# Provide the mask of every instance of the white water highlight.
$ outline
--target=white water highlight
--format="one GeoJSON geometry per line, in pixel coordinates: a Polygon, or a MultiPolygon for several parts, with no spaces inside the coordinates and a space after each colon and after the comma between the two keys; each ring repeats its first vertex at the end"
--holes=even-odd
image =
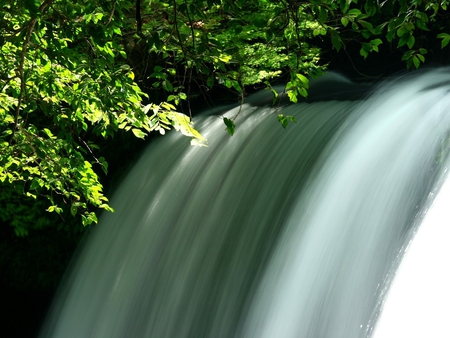
{"type": "MultiPolygon", "coordinates": [[[[174,134],[149,147],[116,192],[111,202],[117,213],[103,215],[76,261],[62,288],[42,331],[41,337],[156,337],[161,338],[240,337],[361,338],[371,336],[387,293],[406,247],[419,227],[439,188],[446,171],[450,125],[450,70],[440,69],[379,86],[372,95],[363,101],[328,101],[271,107],[262,102],[271,102],[263,92],[249,98],[238,118],[236,134],[229,138],[219,117],[213,115],[199,118],[196,125],[210,141],[207,149],[188,147],[186,140],[174,134]],[[297,122],[283,130],[276,120],[276,113],[296,116],[297,122]]],[[[323,91],[336,90],[344,95],[344,87],[355,89],[346,81],[337,83],[334,88],[326,79],[313,84],[318,98],[323,91]]],[[[220,113],[232,118],[239,108],[220,113]]]]}
{"type": "Polygon", "coordinates": [[[411,338],[434,337],[450,337],[450,327],[448,323],[450,316],[450,274],[447,268],[450,255],[450,181],[448,177],[427,214],[405,255],[390,288],[382,311],[374,332],[374,338],[389,338],[406,337],[411,338]]]}

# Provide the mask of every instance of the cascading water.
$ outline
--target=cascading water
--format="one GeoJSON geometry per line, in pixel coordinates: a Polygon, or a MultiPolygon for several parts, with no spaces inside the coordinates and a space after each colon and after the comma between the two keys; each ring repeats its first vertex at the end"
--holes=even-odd
{"type": "MultiPolygon", "coordinates": [[[[194,338],[246,337],[357,338],[371,335],[388,288],[410,238],[418,227],[445,170],[450,122],[450,71],[441,69],[379,87],[373,95],[364,101],[332,101],[296,104],[275,108],[263,105],[264,93],[252,96],[239,115],[237,133],[232,137],[227,136],[221,119],[213,116],[199,118],[196,125],[210,141],[207,149],[188,146],[186,140],[174,134],[151,146],[128,175],[111,201],[117,213],[103,215],[80,254],[60,292],[42,332],[41,337],[159,337],[194,338]],[[279,112],[296,117],[297,123],[283,130],[273,115],[279,112]]],[[[325,79],[316,83],[312,95],[322,100],[321,90],[330,95],[346,86],[357,92],[348,81],[332,87],[325,79]]],[[[222,113],[229,117],[234,116],[239,108],[222,113]]]]}

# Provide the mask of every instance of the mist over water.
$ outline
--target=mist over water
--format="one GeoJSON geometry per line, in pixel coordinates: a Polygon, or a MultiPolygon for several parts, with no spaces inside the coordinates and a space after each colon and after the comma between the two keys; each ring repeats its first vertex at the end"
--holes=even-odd
{"type": "MultiPolygon", "coordinates": [[[[361,100],[354,100],[361,88],[332,75],[313,84],[315,102],[269,107],[270,93],[258,93],[242,107],[234,137],[229,136],[220,117],[206,114],[196,120],[196,126],[209,141],[209,148],[190,147],[186,139],[175,134],[169,135],[149,147],[121,185],[111,202],[117,213],[103,215],[80,254],[62,287],[40,337],[193,337],[252,337],[351,338],[371,336],[386,293],[411,237],[419,227],[446,171],[450,114],[450,72],[445,68],[401,79],[376,88],[371,96],[361,100]],[[283,130],[276,117],[277,113],[295,116],[297,123],[283,130]],[[334,100],[321,102],[327,94],[335,92],[340,95],[328,95],[334,100]],[[336,101],[345,97],[345,87],[352,101],[336,101]]],[[[237,107],[221,114],[230,118],[239,111],[237,107]]]]}

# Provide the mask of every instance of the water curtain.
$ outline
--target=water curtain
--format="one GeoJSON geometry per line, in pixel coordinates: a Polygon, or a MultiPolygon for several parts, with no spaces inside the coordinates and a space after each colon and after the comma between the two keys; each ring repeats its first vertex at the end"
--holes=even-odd
{"type": "Polygon", "coordinates": [[[450,114],[450,70],[440,69],[402,78],[367,89],[332,74],[312,84],[311,99],[298,104],[283,103],[273,106],[270,91],[251,96],[243,106],[209,112],[196,119],[196,126],[209,140],[209,148],[191,147],[183,137],[173,134],[151,144],[121,184],[111,202],[117,213],[103,215],[78,256],[61,289],[42,332],[41,337],[156,337],[160,338],[241,337],[359,338],[371,336],[388,289],[405,250],[439,188],[447,163],[450,114]],[[222,116],[232,118],[240,110],[236,132],[231,138],[225,131],[222,116]],[[293,115],[297,121],[284,130],[277,121],[276,114],[293,115]]]}

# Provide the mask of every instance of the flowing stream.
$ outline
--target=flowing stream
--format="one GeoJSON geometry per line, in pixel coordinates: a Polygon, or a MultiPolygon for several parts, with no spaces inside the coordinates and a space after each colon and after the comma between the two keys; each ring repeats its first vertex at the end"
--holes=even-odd
{"type": "Polygon", "coordinates": [[[149,146],[114,195],[111,203],[116,210],[115,214],[104,214],[84,245],[63,284],[41,333],[41,337],[82,338],[92,337],[213,338],[229,337],[276,338],[354,338],[374,336],[384,338],[393,330],[376,326],[390,286],[404,254],[446,177],[450,126],[450,70],[440,69],[402,78],[373,88],[370,95],[364,96],[364,88],[332,74],[312,84],[310,102],[272,107],[269,91],[255,94],[244,104],[237,120],[236,134],[232,137],[227,134],[220,116],[234,117],[240,107],[207,113],[196,119],[196,126],[209,141],[209,148],[190,147],[186,139],[173,133],[149,146]],[[297,121],[283,130],[276,117],[278,113],[295,116],[297,121]]]}

